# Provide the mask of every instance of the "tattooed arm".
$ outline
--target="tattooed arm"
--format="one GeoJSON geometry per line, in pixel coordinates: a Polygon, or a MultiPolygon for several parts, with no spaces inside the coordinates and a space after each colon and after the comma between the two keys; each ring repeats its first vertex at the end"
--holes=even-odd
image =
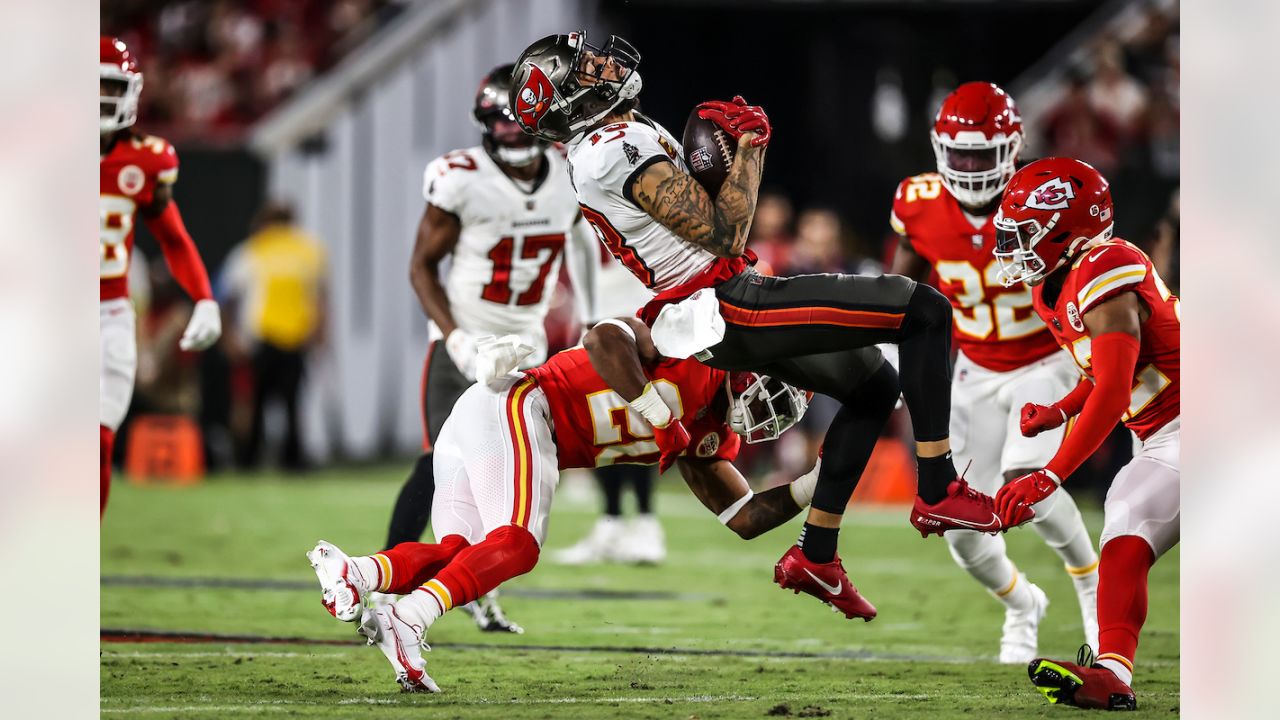
{"type": "Polygon", "coordinates": [[[744,252],[748,234],[754,214],[761,177],[765,147],[750,146],[755,133],[744,133],[739,139],[735,159],[717,198],[713,201],[704,188],[691,176],[669,162],[654,163],[637,177],[629,190],[636,203],[652,217],[679,237],[720,257],[730,258],[739,256],[744,252]]]}

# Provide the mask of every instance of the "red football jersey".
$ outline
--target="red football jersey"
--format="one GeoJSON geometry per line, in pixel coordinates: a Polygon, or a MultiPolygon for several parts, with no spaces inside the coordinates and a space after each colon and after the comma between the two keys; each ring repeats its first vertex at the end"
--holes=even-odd
{"type": "Polygon", "coordinates": [[[178,159],[172,146],[160,137],[122,134],[100,162],[100,301],[128,297],[127,275],[134,242],[134,229],[139,209],[151,205],[158,185],[175,183],[178,171],[178,159]]]}
{"type": "Polygon", "coordinates": [[[1032,289],[1036,312],[1043,318],[1062,347],[1070,352],[1083,372],[1091,375],[1091,340],[1082,317],[1100,302],[1124,292],[1135,292],[1151,314],[1141,328],[1140,344],[1130,405],[1122,420],[1140,439],[1145,439],[1179,415],[1180,335],[1180,304],[1161,279],[1147,256],[1137,247],[1123,240],[1115,239],[1095,247],[1078,257],[1070,267],[1054,306],[1048,305],[1044,297],[1044,283],[1032,289]]]}
{"type": "Polygon", "coordinates": [[[959,350],[980,366],[1000,372],[1018,369],[1058,351],[1054,340],[1032,308],[1031,290],[1024,285],[1005,289],[998,280],[999,265],[994,257],[995,231],[990,217],[980,228],[974,226],[952,195],[943,187],[941,177],[934,172],[908,178],[900,183],[895,194],[890,222],[894,230],[908,240],[914,250],[932,265],[938,279],[937,288],[953,304],[953,335],[959,350]]]}
{"type": "MultiPolygon", "coordinates": [[[[528,371],[546,394],[552,415],[560,469],[598,467],[616,464],[657,464],[660,456],[651,425],[604,381],[594,370],[585,349],[578,347],[558,353],[541,366],[528,371]]],[[[740,446],[740,438],[726,425],[727,403],[724,386],[725,372],[708,367],[692,359],[668,360],[645,371],[676,417],[682,419],[691,436],[691,443],[685,455],[701,458],[735,459],[740,446]]]]}

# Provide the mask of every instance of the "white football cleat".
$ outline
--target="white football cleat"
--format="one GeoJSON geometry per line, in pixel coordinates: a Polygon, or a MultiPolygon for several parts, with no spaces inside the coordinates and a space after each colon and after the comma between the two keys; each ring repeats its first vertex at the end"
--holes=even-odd
{"type": "Polygon", "coordinates": [[[423,631],[421,627],[410,624],[401,619],[393,606],[385,609],[374,609],[367,613],[358,630],[359,634],[367,638],[370,645],[377,645],[391,664],[396,673],[396,679],[405,692],[440,692],[440,688],[425,671],[426,663],[422,656],[423,645],[423,631]]]}
{"type": "Polygon", "coordinates": [[[1089,574],[1072,578],[1077,594],[1080,606],[1085,639],[1085,643],[1096,652],[1098,647],[1098,641],[1099,629],[1097,617],[1097,597],[1098,575],[1096,569],[1089,574]]]}
{"type": "Polygon", "coordinates": [[[1046,612],[1049,602],[1045,593],[1037,586],[1028,582],[1025,575],[1019,574],[1018,582],[1027,582],[1032,601],[1031,607],[1024,610],[1006,608],[1006,618],[1003,626],[999,657],[999,662],[1003,664],[1019,664],[1026,665],[1036,658],[1038,649],[1038,627],[1046,612]]]}
{"type": "Polygon", "coordinates": [[[346,554],[335,545],[322,540],[317,543],[313,550],[305,553],[315,571],[322,589],[322,603],[328,612],[336,618],[344,622],[354,622],[359,620],[362,616],[365,597],[370,591],[368,583],[346,554]]]}
{"type": "Polygon", "coordinates": [[[609,516],[602,516],[596,522],[587,536],[573,546],[557,551],[552,555],[555,563],[567,565],[583,565],[620,560],[619,552],[626,527],[620,518],[609,516]]]}
{"type": "Polygon", "coordinates": [[[638,564],[655,565],[664,562],[667,554],[663,529],[655,516],[651,514],[637,516],[631,519],[621,540],[620,556],[625,561],[638,564]]]}

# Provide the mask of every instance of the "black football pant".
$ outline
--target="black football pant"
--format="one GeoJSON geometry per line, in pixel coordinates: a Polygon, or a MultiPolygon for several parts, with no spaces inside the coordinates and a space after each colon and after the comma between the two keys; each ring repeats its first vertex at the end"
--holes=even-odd
{"type": "Polygon", "coordinates": [[[305,469],[302,457],[300,439],[299,400],[305,365],[304,350],[283,348],[261,341],[254,349],[251,360],[254,373],[254,387],[250,428],[246,443],[241,452],[240,463],[243,468],[254,468],[259,463],[265,436],[265,408],[273,398],[279,400],[285,411],[285,431],[281,453],[281,465],[284,469],[294,471],[305,469]]]}
{"type": "MultiPolygon", "coordinates": [[[[828,430],[813,508],[835,513],[842,513],[900,391],[908,405],[916,441],[934,441],[949,437],[951,307],[947,299],[931,287],[897,275],[870,276],[834,274],[770,277],[748,270],[715,287],[726,329],[724,339],[699,356],[709,366],[727,370],[750,370],[782,379],[792,385],[835,398],[843,406],[828,430]],[[899,374],[886,365],[876,343],[894,343],[899,346],[900,364],[899,374]]],[[[937,488],[922,489],[922,494],[936,495],[937,488]]]]}
{"type": "Polygon", "coordinates": [[[432,445],[460,396],[472,383],[465,378],[450,359],[442,341],[434,341],[428,350],[421,387],[421,401],[424,435],[424,452],[417,460],[398,496],[392,514],[385,548],[391,548],[400,543],[420,541],[430,518],[435,486],[434,482],[432,445]]]}

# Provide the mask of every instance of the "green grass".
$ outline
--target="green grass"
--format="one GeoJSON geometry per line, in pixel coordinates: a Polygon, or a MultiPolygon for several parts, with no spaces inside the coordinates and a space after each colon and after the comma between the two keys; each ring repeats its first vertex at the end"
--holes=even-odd
{"type": "MultiPolygon", "coordinates": [[[[433,717],[486,718],[638,717],[655,718],[827,717],[1066,717],[1076,710],[1048,705],[1030,686],[1023,668],[993,663],[1003,614],[1001,607],[954,565],[941,539],[923,540],[908,526],[903,508],[861,510],[847,514],[840,547],[850,576],[881,611],[875,622],[846,621],[809,597],[782,592],[771,583],[772,562],[794,541],[799,521],[748,543],[735,538],[682,489],[668,484],[658,501],[670,548],[669,562],[658,568],[600,567],[573,570],[546,562],[508,585],[510,589],[662,590],[685,594],[674,600],[577,600],[507,595],[503,608],[527,629],[523,636],[480,634],[465,616],[450,613],[430,630],[429,671],[446,692],[434,696],[401,695],[381,654],[322,611],[317,591],[103,586],[101,598],[102,627],[351,641],[351,646],[200,643],[103,643],[101,687],[103,713],[148,717],[236,717],[253,715],[376,718],[421,715],[429,705],[433,717]]],[[[220,477],[194,488],[116,486],[103,528],[102,575],[243,578],[315,582],[303,553],[322,537],[355,554],[377,550],[404,468],[324,472],[308,478],[220,477]]],[[[1178,554],[1176,549],[1152,571],[1150,609],[1135,680],[1141,714],[1167,716],[1178,708],[1178,554]]],[[[1041,653],[1072,659],[1082,636],[1072,585],[1052,552],[1029,530],[1008,534],[1012,556],[1053,601],[1040,631],[1041,653]]],[[[594,505],[565,495],[557,499],[547,546],[552,549],[574,542],[594,521],[594,505]]],[[[1095,537],[1102,517],[1085,513],[1095,537]]]]}

